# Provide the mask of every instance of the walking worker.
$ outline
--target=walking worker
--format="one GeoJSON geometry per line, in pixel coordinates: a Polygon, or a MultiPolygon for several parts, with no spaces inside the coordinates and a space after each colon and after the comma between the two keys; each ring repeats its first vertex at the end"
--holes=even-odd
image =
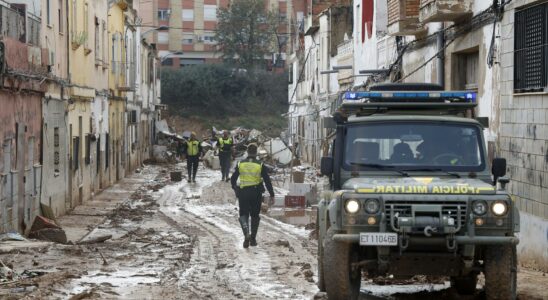
{"type": "Polygon", "coordinates": [[[196,175],[200,158],[201,152],[202,154],[202,149],[201,142],[197,140],[195,132],[192,132],[189,140],[185,142],[186,150],[187,162],[188,182],[196,182],[196,175]]]}
{"type": "Polygon", "coordinates": [[[260,220],[260,212],[262,201],[262,194],[265,190],[265,184],[270,196],[272,202],[274,197],[274,192],[270,178],[267,172],[267,168],[261,162],[257,160],[257,145],[253,143],[248,145],[247,150],[248,157],[244,160],[239,162],[232,175],[231,180],[231,184],[236,193],[239,204],[239,221],[244,234],[244,240],[243,247],[247,248],[250,246],[257,246],[256,238],[260,220]],[[237,186],[238,177],[240,182],[239,186],[237,186]],[[251,216],[251,224],[248,222],[251,216]]]}
{"type": "Polygon", "coordinates": [[[219,157],[222,176],[222,180],[228,182],[229,180],[229,176],[232,157],[232,153],[233,141],[232,137],[229,136],[229,132],[227,130],[223,130],[223,135],[218,141],[219,157]]]}

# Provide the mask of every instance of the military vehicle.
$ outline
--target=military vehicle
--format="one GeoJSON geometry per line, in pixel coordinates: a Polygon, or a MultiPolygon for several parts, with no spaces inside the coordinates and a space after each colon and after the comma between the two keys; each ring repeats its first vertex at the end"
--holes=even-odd
{"type": "Polygon", "coordinates": [[[485,293],[488,299],[516,299],[516,246],[519,241],[514,235],[519,229],[519,213],[506,189],[506,160],[499,157],[487,162],[487,151],[483,133],[488,120],[475,117],[476,92],[443,91],[440,86],[425,84],[384,84],[375,86],[366,92],[345,92],[341,106],[331,119],[335,137],[329,156],[321,158],[321,173],[329,177],[331,189],[325,194],[318,207],[317,229],[319,233],[318,250],[318,287],[327,293],[329,299],[358,299],[362,276],[373,277],[390,275],[396,278],[408,278],[418,275],[450,277],[452,286],[461,294],[475,294],[478,275],[483,272],[485,279],[485,293]]]}

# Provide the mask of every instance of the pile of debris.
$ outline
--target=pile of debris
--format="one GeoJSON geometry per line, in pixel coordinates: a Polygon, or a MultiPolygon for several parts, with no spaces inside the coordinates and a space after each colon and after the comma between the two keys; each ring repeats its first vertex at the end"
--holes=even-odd
{"type": "MultiPolygon", "coordinates": [[[[280,168],[289,166],[293,158],[293,154],[290,148],[281,138],[272,138],[265,135],[260,131],[255,129],[248,129],[239,127],[230,131],[230,135],[233,139],[234,145],[233,147],[235,160],[241,160],[247,158],[247,145],[254,143],[259,146],[258,152],[259,158],[272,168],[280,168]]],[[[206,152],[204,157],[204,161],[207,166],[213,169],[219,169],[218,155],[217,150],[217,138],[223,135],[223,130],[218,130],[214,127],[207,135],[210,137],[207,143],[205,138],[203,147],[206,152]]]]}

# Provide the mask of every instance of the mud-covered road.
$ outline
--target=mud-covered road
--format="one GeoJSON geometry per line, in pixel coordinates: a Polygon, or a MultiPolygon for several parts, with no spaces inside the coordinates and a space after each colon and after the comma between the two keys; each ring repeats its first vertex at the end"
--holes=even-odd
{"type": "MultiPolygon", "coordinates": [[[[25,270],[39,271],[40,276],[20,280],[16,283],[0,285],[0,299],[242,299],[314,299],[318,291],[314,282],[317,278],[316,261],[316,242],[306,228],[285,223],[267,215],[262,217],[258,238],[259,247],[243,249],[241,229],[237,221],[238,214],[235,197],[228,183],[221,182],[218,172],[201,168],[196,183],[170,182],[168,168],[161,166],[147,166],[141,172],[96,196],[96,208],[79,209],[68,219],[77,224],[97,215],[99,223],[89,227],[80,244],[66,245],[47,243],[29,248],[17,248],[0,254],[0,259],[18,272],[25,270]],[[114,209],[101,213],[102,200],[106,207],[114,197],[125,195],[126,199],[114,209]],[[105,242],[88,244],[82,242],[107,234],[113,237],[105,242]]],[[[363,281],[361,299],[481,299],[481,285],[476,296],[461,298],[444,282],[409,282],[405,284],[388,281],[382,284],[363,281]]],[[[548,286],[548,279],[543,273],[522,269],[519,274],[519,299],[548,299],[543,287],[548,286]]],[[[183,164],[174,167],[184,169],[183,164]]]]}

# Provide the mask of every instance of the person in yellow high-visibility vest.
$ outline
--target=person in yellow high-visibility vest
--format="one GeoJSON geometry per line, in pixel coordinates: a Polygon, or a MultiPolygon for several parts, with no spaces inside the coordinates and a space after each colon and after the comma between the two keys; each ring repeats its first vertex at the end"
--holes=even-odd
{"type": "Polygon", "coordinates": [[[192,132],[189,140],[185,144],[185,150],[187,161],[188,182],[196,182],[196,175],[201,154],[202,150],[201,142],[197,140],[195,132],[192,132]]]}
{"type": "Polygon", "coordinates": [[[217,146],[219,150],[219,157],[222,176],[222,180],[228,182],[229,180],[230,169],[232,157],[233,140],[230,136],[228,131],[224,129],[223,135],[218,141],[217,146]]]}
{"type": "Polygon", "coordinates": [[[262,202],[262,195],[265,190],[265,184],[270,196],[272,202],[274,197],[274,192],[271,181],[266,168],[261,162],[257,160],[257,144],[249,144],[247,150],[248,157],[244,160],[239,162],[232,175],[231,180],[232,187],[235,191],[239,204],[239,221],[244,234],[244,240],[243,247],[247,248],[250,246],[257,246],[257,242],[256,238],[258,230],[260,219],[259,215],[262,202]],[[236,184],[239,178],[239,186],[236,184]],[[248,223],[251,216],[251,224],[248,223]]]}

